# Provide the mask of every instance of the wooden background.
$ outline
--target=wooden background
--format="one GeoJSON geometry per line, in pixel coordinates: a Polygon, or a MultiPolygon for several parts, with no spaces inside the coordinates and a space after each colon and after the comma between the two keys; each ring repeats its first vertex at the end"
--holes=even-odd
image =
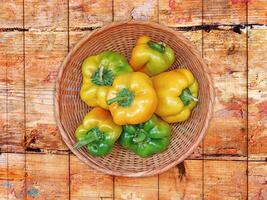
{"type": "Polygon", "coordinates": [[[116,199],[143,200],[172,200],[187,199],[230,200],[241,199],[262,200],[267,199],[267,25],[267,0],[97,0],[0,0],[0,153],[0,200],[23,199],[65,200],[69,199],[90,200],[96,199],[107,200],[116,199]],[[153,21],[171,27],[188,38],[202,54],[210,69],[216,92],[216,100],[213,118],[208,132],[203,142],[187,160],[163,174],[146,178],[129,178],[109,176],[93,170],[78,160],[67,148],[61,140],[55,123],[53,98],[57,70],[66,54],[78,40],[91,31],[113,21],[128,20],[132,18],[153,21]]]}

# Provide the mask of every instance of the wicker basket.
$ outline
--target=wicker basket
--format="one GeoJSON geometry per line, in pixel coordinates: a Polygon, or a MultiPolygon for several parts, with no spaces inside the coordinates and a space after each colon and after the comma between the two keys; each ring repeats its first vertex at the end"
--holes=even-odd
{"type": "Polygon", "coordinates": [[[137,21],[132,21],[121,23],[114,23],[92,32],[81,40],[70,52],[65,59],[60,69],[56,86],[55,103],[56,116],[59,129],[63,139],[72,152],[83,161],[95,169],[111,175],[135,177],[148,176],[154,175],[165,171],[181,162],[188,157],[201,141],[208,127],[212,112],[213,104],[213,90],[211,80],[207,71],[207,68],[201,57],[189,41],[173,30],[167,28],[157,24],[137,21]],[[84,104],[79,97],[79,92],[82,81],[81,64],[86,57],[100,52],[106,50],[113,50],[125,55],[129,60],[131,51],[135,44],[138,37],[145,34],[150,36],[154,41],[163,41],[174,49],[176,56],[176,60],[173,66],[170,70],[182,66],[189,68],[198,80],[200,89],[198,106],[194,110],[189,120],[183,123],[178,123],[172,124],[172,134],[171,143],[168,149],[164,152],[144,159],[137,156],[133,153],[116,144],[112,151],[108,156],[102,157],[94,157],[87,153],[86,148],[78,149],[74,149],[73,146],[76,141],[74,134],[76,128],[81,123],[83,118],[91,108],[84,104]]]}

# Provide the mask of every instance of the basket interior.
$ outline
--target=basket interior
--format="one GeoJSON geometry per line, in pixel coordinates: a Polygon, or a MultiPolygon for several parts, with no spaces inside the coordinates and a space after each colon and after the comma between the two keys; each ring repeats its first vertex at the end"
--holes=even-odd
{"type": "Polygon", "coordinates": [[[203,64],[198,56],[192,50],[192,46],[188,45],[186,40],[177,36],[174,32],[164,30],[154,26],[150,26],[146,24],[138,24],[130,23],[113,26],[96,32],[79,44],[79,48],[75,48],[71,53],[68,62],[64,65],[57,90],[59,112],[58,114],[60,123],[63,128],[63,133],[65,142],[70,145],[76,142],[74,134],[76,128],[81,123],[83,118],[90,109],[86,104],[82,102],[79,96],[79,92],[82,82],[81,65],[83,60],[88,56],[94,55],[106,50],[113,50],[118,52],[129,58],[138,37],[142,35],[147,35],[156,41],[163,41],[171,47],[175,51],[176,59],[171,69],[182,67],[190,69],[199,82],[199,101],[198,105],[194,110],[189,120],[185,122],[172,124],[172,135],[170,147],[165,152],[154,155],[148,158],[140,158],[133,153],[123,148],[117,143],[112,151],[108,156],[102,157],[94,157],[87,153],[85,148],[73,152],[93,167],[105,172],[116,175],[135,176],[136,173],[147,175],[153,175],[155,171],[159,171],[176,162],[184,155],[194,146],[201,135],[207,119],[210,106],[210,85],[203,64]]]}

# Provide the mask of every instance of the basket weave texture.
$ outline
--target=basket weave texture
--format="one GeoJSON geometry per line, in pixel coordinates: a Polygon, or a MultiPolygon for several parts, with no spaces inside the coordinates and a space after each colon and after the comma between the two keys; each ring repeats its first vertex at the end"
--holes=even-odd
{"type": "Polygon", "coordinates": [[[60,68],[56,85],[55,102],[55,107],[56,117],[61,136],[67,145],[76,156],[95,169],[108,174],[120,176],[138,177],[143,176],[149,176],[161,173],[181,162],[188,157],[201,141],[208,127],[212,112],[214,99],[212,83],[208,73],[206,65],[200,55],[190,43],[190,42],[175,31],[154,23],[134,21],[119,23],[113,23],[92,32],[81,40],[68,54],[60,68]],[[172,134],[171,143],[165,152],[146,158],[142,158],[116,144],[112,151],[108,156],[102,157],[92,157],[86,150],[86,148],[78,149],[74,149],[73,146],[76,142],[74,133],[79,124],[81,124],[83,118],[91,108],[81,101],[79,94],[82,81],[81,65],[85,57],[100,53],[105,50],[113,50],[120,53],[129,59],[137,38],[142,35],[148,35],[155,41],[163,41],[175,51],[176,57],[175,63],[169,70],[176,68],[185,67],[191,70],[199,83],[199,101],[197,106],[193,111],[189,120],[182,123],[176,123],[172,124],[172,134]]]}

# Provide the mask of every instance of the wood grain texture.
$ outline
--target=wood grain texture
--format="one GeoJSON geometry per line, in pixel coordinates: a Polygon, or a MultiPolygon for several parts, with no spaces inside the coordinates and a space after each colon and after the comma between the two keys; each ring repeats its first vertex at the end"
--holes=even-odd
{"type": "Polygon", "coordinates": [[[194,26],[201,25],[202,25],[202,1],[200,0],[192,0],[188,1],[184,0],[183,1],[179,0],[160,0],[159,3],[159,22],[164,25],[172,27],[194,26]]]}
{"type": "Polygon", "coordinates": [[[69,156],[67,155],[37,154],[26,154],[26,167],[27,173],[26,182],[27,200],[56,199],[69,199],[69,156]]]}
{"type": "Polygon", "coordinates": [[[247,180],[246,169],[247,163],[243,161],[212,161],[204,160],[204,200],[243,200],[247,199],[247,180]]]}
{"type": "Polygon", "coordinates": [[[91,32],[92,31],[70,31],[69,34],[69,40],[70,46],[70,50],[76,45],[79,40],[80,40],[85,36],[91,32]]]}
{"type": "Polygon", "coordinates": [[[23,124],[24,122],[24,68],[23,61],[24,63],[23,52],[23,34],[20,32],[2,32],[0,35],[0,77],[1,104],[2,109],[1,120],[4,123],[0,124],[2,125],[6,132],[2,132],[0,137],[1,137],[2,150],[12,152],[24,152],[24,137],[25,129],[23,124]]]}
{"type": "Polygon", "coordinates": [[[55,86],[55,82],[57,75],[57,71],[66,54],[68,49],[67,42],[68,39],[67,32],[27,32],[25,36],[25,84],[26,88],[25,94],[26,102],[26,148],[41,149],[50,149],[65,150],[67,149],[60,137],[56,124],[54,116],[54,107],[53,98],[55,86]]]}
{"type": "Polygon", "coordinates": [[[75,200],[75,199],[79,200],[96,199],[112,199],[113,195],[113,177],[96,171],[91,168],[80,160],[75,156],[71,154],[70,161],[70,182],[71,196],[70,194],[71,199],[75,200]]]}
{"type": "Polygon", "coordinates": [[[25,194],[24,190],[25,184],[25,158],[24,154],[4,153],[0,155],[0,199],[16,200],[20,200],[25,198],[25,194]]]}
{"type": "Polygon", "coordinates": [[[215,0],[217,1],[211,0],[203,0],[203,24],[218,24],[225,25],[238,24],[242,24],[246,23],[246,4],[251,0],[215,0]]]}
{"type": "Polygon", "coordinates": [[[20,200],[25,198],[25,155],[23,154],[17,154],[11,153],[13,154],[7,154],[8,164],[8,172],[7,174],[8,178],[6,184],[6,185],[8,189],[8,200],[20,200]]]}
{"type": "Polygon", "coordinates": [[[142,0],[130,1],[118,0],[114,0],[114,20],[117,21],[132,20],[130,19],[158,22],[158,0],[142,0]]]}
{"type": "Polygon", "coordinates": [[[202,186],[202,160],[187,160],[182,163],[168,171],[164,173],[159,176],[159,199],[162,200],[183,199],[186,200],[201,199],[203,195],[202,186]]]}
{"type": "Polygon", "coordinates": [[[267,185],[266,187],[267,181],[267,163],[265,162],[249,162],[248,167],[248,191],[249,189],[248,195],[249,193],[248,199],[251,200],[264,200],[267,196],[267,185]]]}
{"type": "Polygon", "coordinates": [[[0,28],[23,28],[23,0],[10,0],[8,1],[4,0],[0,0],[1,9],[0,14],[0,28]]]}
{"type": "Polygon", "coordinates": [[[248,77],[249,81],[248,86],[249,107],[248,108],[249,113],[248,117],[249,123],[249,136],[248,140],[249,146],[249,159],[256,160],[267,160],[267,96],[267,34],[267,29],[250,29],[248,33],[249,33],[248,44],[248,64],[249,70],[248,77]]]}
{"type": "Polygon", "coordinates": [[[246,79],[246,34],[244,33],[239,34],[229,30],[219,31],[215,30],[208,32],[204,32],[204,45],[203,49],[204,57],[212,75],[216,98],[215,100],[214,113],[209,130],[204,140],[204,153],[206,158],[231,159],[246,159],[247,151],[247,141],[246,122],[247,118],[246,113],[247,92],[246,79]]]}
{"type": "Polygon", "coordinates": [[[134,178],[120,177],[116,176],[114,180],[115,192],[115,199],[118,200],[157,200],[158,198],[158,176],[146,177],[138,178],[134,178]]]}
{"type": "Polygon", "coordinates": [[[25,28],[29,29],[32,31],[36,30],[45,31],[67,31],[68,21],[68,1],[66,0],[53,0],[49,1],[29,0],[24,0],[25,20],[25,28]]]}
{"type": "Polygon", "coordinates": [[[8,188],[9,184],[7,183],[8,175],[7,177],[8,171],[7,155],[6,153],[2,153],[1,155],[0,153],[0,200],[7,200],[8,194],[8,188]]]}
{"type": "Polygon", "coordinates": [[[267,24],[267,1],[265,0],[249,0],[248,3],[248,23],[251,24],[267,24]]]}
{"type": "Polygon", "coordinates": [[[69,22],[70,30],[77,30],[89,27],[89,28],[96,27],[100,27],[107,23],[112,21],[112,0],[70,0],[69,3],[69,22]]]}

